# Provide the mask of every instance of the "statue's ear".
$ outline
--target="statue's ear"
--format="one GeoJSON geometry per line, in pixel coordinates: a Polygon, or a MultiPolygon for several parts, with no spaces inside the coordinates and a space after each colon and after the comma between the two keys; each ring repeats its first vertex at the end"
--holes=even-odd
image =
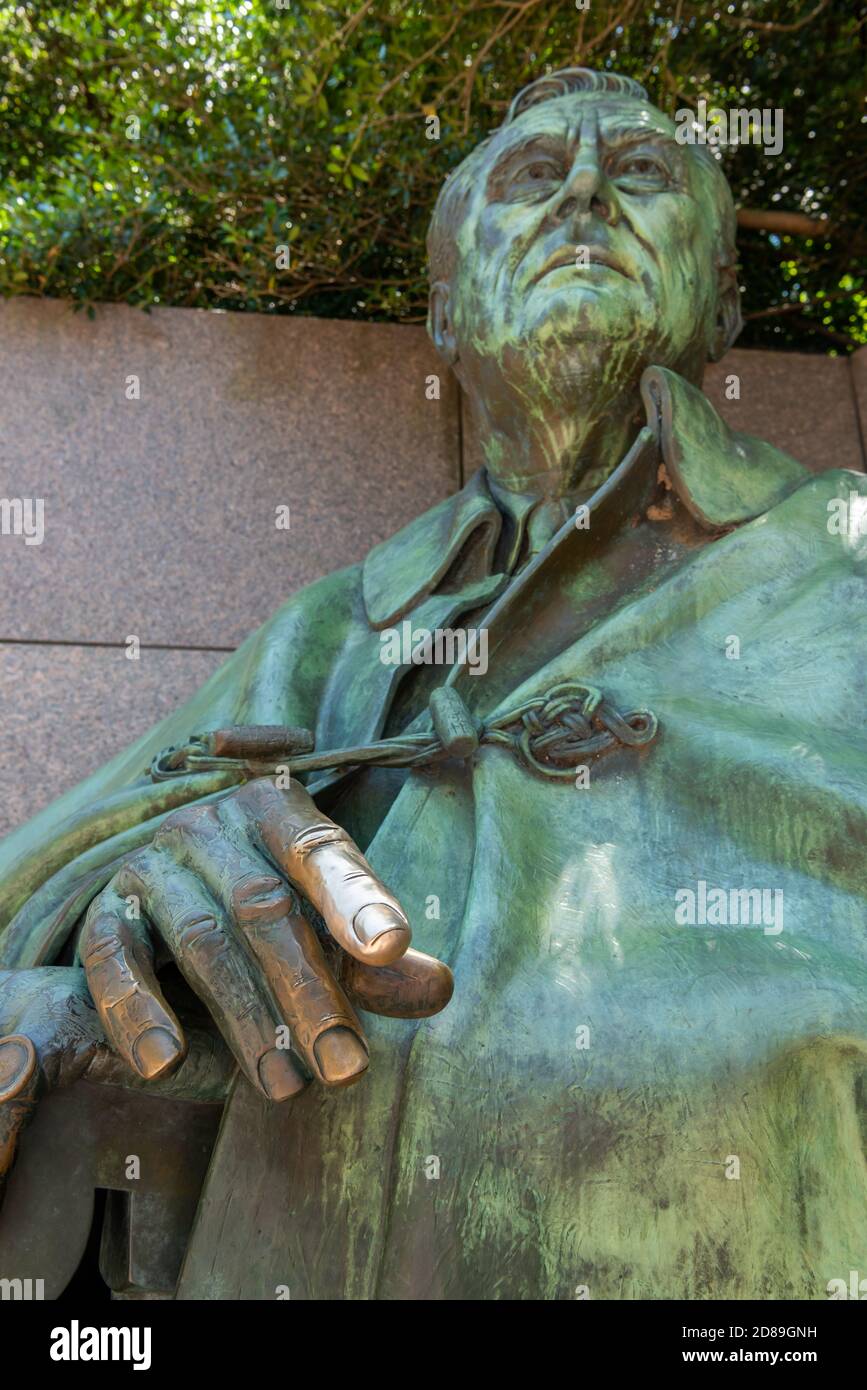
{"type": "Polygon", "coordinates": [[[716,320],[709,350],[709,357],[712,362],[720,360],[737,339],[742,327],[740,295],[735,264],[720,266],[718,274],[718,292],[716,320]]]}
{"type": "Polygon", "coordinates": [[[438,352],[448,366],[454,368],[458,357],[457,344],[452,325],[450,310],[450,290],[447,282],[437,281],[431,286],[429,302],[428,325],[428,332],[438,352]]]}

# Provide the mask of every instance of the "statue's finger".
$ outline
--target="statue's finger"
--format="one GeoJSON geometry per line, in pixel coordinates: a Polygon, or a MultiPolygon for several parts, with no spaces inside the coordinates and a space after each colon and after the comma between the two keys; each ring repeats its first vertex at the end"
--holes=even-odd
{"type": "Polygon", "coordinates": [[[319,911],[334,939],[352,956],[371,965],[387,965],[401,957],[410,945],[411,934],[407,918],[398,901],[381,882],[349,835],[320,811],[301,784],[293,780],[288,790],[278,789],[269,778],[252,780],[232,798],[249,816],[269,856],[319,911]]]}
{"type": "Polygon", "coordinates": [[[440,1012],[450,1002],[454,987],[454,978],[449,967],[429,955],[410,949],[398,960],[389,966],[369,966],[347,955],[341,980],[352,1002],[360,1009],[381,1015],[404,1018],[425,1018],[440,1012]]]}
{"type": "Polygon", "coordinates": [[[0,1037],[0,1204],[2,1204],[5,1182],[13,1164],[19,1136],[35,1110],[39,1080],[39,1068],[36,1050],[31,1040],[23,1034],[0,1037]]]}
{"type": "Polygon", "coordinates": [[[359,1021],[344,992],[333,976],[313,927],[299,909],[287,910],[286,898],[275,892],[271,917],[264,902],[259,903],[255,914],[241,920],[250,945],[262,967],[278,1007],[289,1023],[294,1039],[314,1074],[326,1084],[333,1086],[349,1085],[361,1078],[368,1065],[368,1050],[359,1021]]]}
{"type": "Polygon", "coordinates": [[[38,1067],[38,1061],[35,1047],[31,1040],[22,1034],[13,1034],[0,1038],[0,1104],[13,1100],[22,1095],[29,1093],[35,1080],[38,1067]]]}
{"type": "Polygon", "coordinates": [[[141,851],[116,876],[120,891],[138,893],[147,914],[194,993],[206,1006],[251,1085],[273,1101],[282,1101],[302,1090],[307,1082],[290,1049],[280,1046],[280,1020],[256,978],[256,972],[240,934],[234,930],[226,909],[197,874],[157,848],[141,851]]]}
{"type": "Polygon", "coordinates": [[[118,888],[117,877],[90,903],[79,946],[90,992],[109,1042],[137,1073],[146,1080],[153,1080],[170,1072],[181,1062],[186,1052],[186,1043],[179,1021],[164,998],[155,977],[146,921],[143,916],[129,917],[130,903],[118,888]]]}

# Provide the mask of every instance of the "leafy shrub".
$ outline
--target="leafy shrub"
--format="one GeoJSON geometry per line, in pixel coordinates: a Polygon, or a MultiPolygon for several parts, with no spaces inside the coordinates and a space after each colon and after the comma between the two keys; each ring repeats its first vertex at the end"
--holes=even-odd
{"type": "Polygon", "coordinates": [[[357,0],[343,6],[312,0],[102,0],[91,7],[33,0],[0,6],[0,198],[0,293],[69,297],[83,304],[105,300],[410,321],[422,319],[427,294],[423,233],[444,174],[498,121],[515,90],[545,69],[577,63],[631,73],[669,113],[705,98],[711,105],[783,108],[786,140],[776,158],[753,145],[725,151],[727,171],[740,207],[830,218],[830,231],[807,236],[744,228],[740,238],[747,321],[742,343],[838,352],[867,341],[867,300],[863,280],[865,148],[860,102],[867,57],[864,26],[850,0],[789,0],[719,5],[678,0],[591,2],[586,10],[565,0],[459,0],[422,4],[399,0],[357,0]],[[426,139],[426,113],[440,119],[440,140],[426,139]],[[289,268],[277,268],[274,250],[289,245],[289,268]]]}

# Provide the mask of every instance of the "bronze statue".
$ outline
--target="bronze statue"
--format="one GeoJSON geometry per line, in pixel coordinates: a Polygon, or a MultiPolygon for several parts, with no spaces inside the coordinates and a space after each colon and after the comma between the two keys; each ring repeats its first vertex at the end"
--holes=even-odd
{"type": "Polygon", "coordinates": [[[0,1275],[8,1274],[16,1193],[36,1149],[23,1125],[53,1088],[76,1081],[94,1107],[123,1088],[170,1098],[181,1130],[205,1102],[226,1110],[200,1198],[196,1184],[172,1276],[143,1292],[183,1298],[493,1299],[816,1298],[865,1258],[867,1174],[862,1145],[867,1054],[864,840],[863,625],[867,537],[827,525],[834,500],[864,512],[865,477],[842,470],[814,477],[770,445],[727,429],[700,391],[705,361],[722,357],[740,328],[732,198],[712,150],[677,142],[673,124],[631,79],[574,68],[538,80],[515,97],[504,122],[445,182],[430,226],[430,334],[474,409],[486,465],[464,488],[353,565],[298,593],[174,716],[0,845],[0,1168],[22,1147],[0,1222],[0,1275]],[[455,629],[485,633],[485,669],[437,662],[433,635],[455,629]],[[383,660],[383,641],[407,620],[417,652],[400,667],[383,660]]]}

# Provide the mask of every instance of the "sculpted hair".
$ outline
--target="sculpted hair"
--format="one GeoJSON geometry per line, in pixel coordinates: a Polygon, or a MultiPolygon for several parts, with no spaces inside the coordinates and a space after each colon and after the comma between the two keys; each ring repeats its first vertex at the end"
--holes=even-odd
{"type": "Polygon", "coordinates": [[[611,93],[633,97],[639,100],[648,101],[649,97],[645,88],[634,79],[619,74],[597,71],[581,67],[570,67],[559,70],[535,80],[519,91],[511,102],[503,125],[507,125],[526,110],[546,100],[578,92],[611,93]]]}
{"type": "MultiPolygon", "coordinates": [[[[447,178],[439,194],[430,223],[427,240],[430,282],[450,281],[456,260],[458,232],[488,146],[496,134],[496,130],[481,141],[447,178]]],[[[538,78],[519,91],[510,104],[499,130],[506,127],[528,110],[542,102],[574,93],[614,94],[648,102],[648,93],[640,83],[627,76],[580,67],[568,67],[538,78]]],[[[718,264],[735,276],[736,252],[736,220],[731,192],[720,163],[710,147],[696,144],[684,146],[703,176],[710,179],[720,232],[718,264]]]]}

